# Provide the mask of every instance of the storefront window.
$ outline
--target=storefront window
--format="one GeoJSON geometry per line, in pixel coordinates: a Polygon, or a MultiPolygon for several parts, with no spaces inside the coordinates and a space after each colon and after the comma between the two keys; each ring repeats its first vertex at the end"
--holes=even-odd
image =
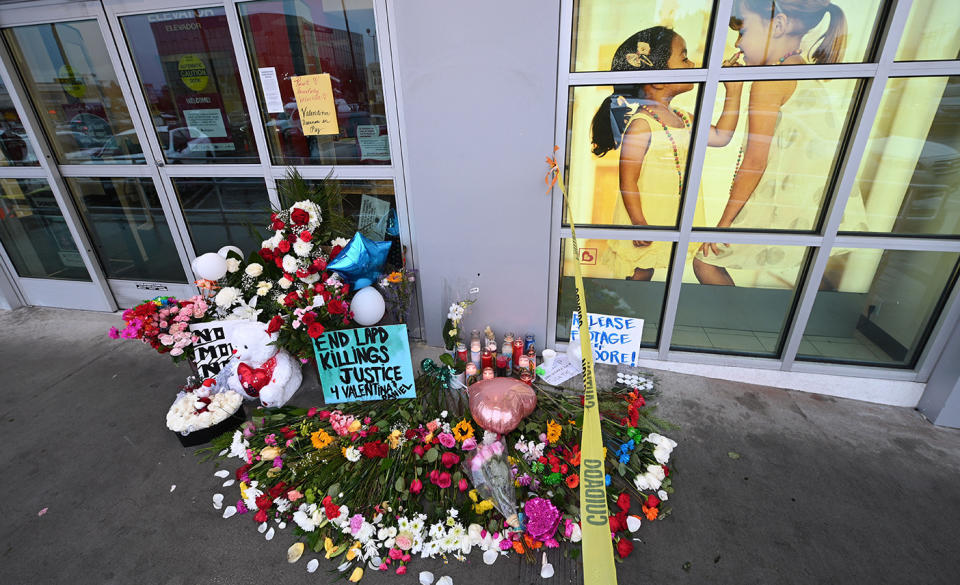
{"type": "Polygon", "coordinates": [[[698,86],[692,84],[587,86],[571,88],[569,141],[567,147],[570,202],[575,225],[599,225],[673,227],[677,226],[687,164],[698,86]]]}
{"type": "Polygon", "coordinates": [[[860,212],[854,207],[862,197],[866,215],[866,225],[848,231],[891,233],[907,235],[960,235],[960,77],[914,77],[889,79],[858,172],[857,180],[845,213],[844,225],[850,226],[849,216],[860,212]]]}
{"type": "Polygon", "coordinates": [[[58,161],[62,164],[143,164],[145,160],[97,21],[81,21],[25,26],[5,30],[4,35],[10,47],[41,123],[46,131],[58,161]]]}
{"type": "Polygon", "coordinates": [[[650,40],[666,29],[672,30],[684,40],[689,58],[696,67],[703,67],[713,3],[709,0],[648,0],[641,5],[617,0],[579,0],[576,4],[574,15],[575,22],[572,52],[571,72],[639,70],[644,67],[628,64],[626,54],[637,54],[639,44],[642,53],[644,44],[652,50],[647,56],[656,62],[659,57],[657,43],[650,40]]]}
{"type": "Polygon", "coordinates": [[[896,55],[896,61],[952,60],[960,58],[960,29],[957,25],[957,4],[955,0],[914,0],[896,55]]]}
{"type": "Polygon", "coordinates": [[[17,113],[9,93],[3,83],[0,81],[0,166],[35,166],[39,164],[36,156],[30,144],[27,134],[17,113]]]}
{"type": "Polygon", "coordinates": [[[819,290],[799,348],[798,359],[892,366],[912,367],[920,353],[949,288],[955,281],[959,254],[949,252],[856,249],[852,250],[834,250],[831,254],[829,267],[819,290]]]}
{"type": "Polygon", "coordinates": [[[726,66],[745,65],[749,66],[848,63],[860,63],[872,60],[882,0],[735,0],[729,20],[725,57],[736,56],[736,60],[726,66]]]}
{"type": "Polygon", "coordinates": [[[90,281],[90,278],[55,198],[46,181],[42,179],[0,179],[0,242],[21,277],[66,279],[90,281]]]}
{"type": "Polygon", "coordinates": [[[808,253],[808,248],[796,246],[704,243],[700,245],[698,253],[684,271],[684,283],[681,288],[671,348],[772,357],[776,357],[781,349],[786,325],[794,304],[798,282],[808,253]],[[695,279],[694,283],[689,283],[689,272],[695,279]]]}
{"type": "Polygon", "coordinates": [[[224,8],[204,8],[123,17],[121,21],[166,162],[191,164],[208,163],[259,163],[248,117],[238,69],[224,8]]]}
{"type": "MultiPolygon", "coordinates": [[[[667,284],[667,269],[645,270],[635,268],[624,256],[634,248],[638,254],[650,247],[663,251],[668,263],[675,245],[671,242],[645,242],[646,247],[636,247],[633,240],[603,240],[579,239],[580,261],[588,309],[592,313],[644,319],[641,343],[642,347],[656,347],[667,284]]],[[[574,278],[576,268],[573,247],[569,240],[563,240],[563,260],[558,302],[556,335],[559,342],[569,340],[573,312],[578,311],[574,278]]]]}
{"type": "MultiPolygon", "coordinates": [[[[693,227],[808,231],[816,229],[829,194],[837,160],[861,84],[857,79],[816,80],[753,81],[744,83],[742,105],[736,130],[726,144],[712,142],[706,153],[701,184],[699,214],[694,218],[693,227]]],[[[858,211],[847,217],[843,228],[858,229],[864,226],[863,203],[859,197],[852,197],[849,205],[858,211]]],[[[719,94],[714,110],[723,111],[724,96],[719,94]]]]}
{"type": "Polygon", "coordinates": [[[157,193],[151,179],[123,178],[76,178],[67,180],[90,237],[97,251],[106,276],[113,279],[158,281],[178,283],[186,281],[182,264],[157,193]]]}
{"type": "Polygon", "coordinates": [[[218,250],[225,245],[239,246],[245,258],[249,253],[260,249],[263,238],[258,235],[262,229],[263,217],[270,213],[270,203],[264,180],[260,178],[173,178],[172,182],[177,193],[191,237],[196,255],[218,250]]]}
{"type": "Polygon", "coordinates": [[[318,0],[287,2],[267,0],[238,4],[253,75],[257,81],[261,110],[273,162],[277,164],[320,164],[325,165],[390,164],[390,154],[372,0],[351,1],[349,11],[343,3],[318,0]],[[295,82],[300,76],[310,76],[295,82]]]}

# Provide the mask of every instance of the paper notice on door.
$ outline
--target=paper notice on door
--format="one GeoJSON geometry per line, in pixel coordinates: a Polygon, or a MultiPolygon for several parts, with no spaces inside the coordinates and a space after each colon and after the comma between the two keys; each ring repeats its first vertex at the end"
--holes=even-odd
{"type": "Polygon", "coordinates": [[[284,111],[283,102],[278,83],[277,73],[275,67],[263,67],[258,69],[263,94],[268,113],[281,113],[284,111]]]}
{"type": "Polygon", "coordinates": [[[389,139],[387,135],[380,135],[380,127],[376,125],[359,125],[357,128],[357,137],[362,159],[388,161],[390,160],[389,139]]]}
{"type": "Polygon", "coordinates": [[[314,74],[301,76],[291,77],[293,90],[299,112],[304,135],[338,135],[339,131],[336,106],[334,100],[331,81],[329,74],[314,74]]]}
{"type": "Polygon", "coordinates": [[[358,220],[358,230],[365,236],[373,240],[380,241],[384,240],[391,206],[390,202],[382,200],[372,196],[364,194],[361,199],[361,205],[358,220]]]}
{"type": "Polygon", "coordinates": [[[184,110],[184,114],[191,138],[226,138],[227,134],[222,114],[220,109],[196,109],[192,110],[184,110]]]}

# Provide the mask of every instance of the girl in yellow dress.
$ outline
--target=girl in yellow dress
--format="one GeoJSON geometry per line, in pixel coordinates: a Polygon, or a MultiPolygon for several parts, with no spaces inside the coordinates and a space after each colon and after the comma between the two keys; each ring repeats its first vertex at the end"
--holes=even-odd
{"type": "MultiPolygon", "coordinates": [[[[599,157],[619,148],[619,196],[614,213],[614,225],[625,225],[674,227],[678,218],[693,117],[690,113],[671,107],[673,98],[694,88],[694,83],[675,83],[614,86],[614,93],[604,100],[593,119],[592,128],[593,153],[599,157]]],[[[612,71],[694,68],[695,64],[688,59],[686,44],[682,36],[669,28],[658,26],[640,31],[623,42],[614,54],[611,66],[612,71]]],[[[669,267],[671,242],[639,240],[611,240],[604,261],[619,276],[634,280],[651,280],[656,269],[669,267]]],[[[724,146],[730,141],[738,120],[742,82],[725,82],[727,92],[723,111],[715,126],[711,126],[708,141],[709,146],[724,146]]],[[[698,198],[695,217],[703,220],[702,202],[698,198]]],[[[734,64],[739,54],[728,60],[726,64],[734,64]]]]}

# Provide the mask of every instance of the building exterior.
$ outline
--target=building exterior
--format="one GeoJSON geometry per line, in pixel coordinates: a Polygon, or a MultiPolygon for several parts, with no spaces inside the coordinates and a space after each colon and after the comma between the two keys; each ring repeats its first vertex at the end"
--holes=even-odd
{"type": "Polygon", "coordinates": [[[248,252],[260,247],[246,225],[260,222],[291,166],[314,181],[334,173],[353,213],[395,214],[407,263],[420,271],[420,299],[412,333],[437,346],[449,303],[475,297],[466,326],[535,333],[541,346],[566,345],[574,303],[573,267],[579,262],[592,312],[644,319],[639,363],[915,407],[942,424],[960,424],[956,370],[960,233],[960,21],[949,0],[716,0],[489,2],[481,6],[462,2],[378,0],[110,0],[0,2],[0,303],[112,311],[158,294],[191,295],[191,260],[230,243],[248,252]],[[304,135],[290,77],[328,73],[337,114],[337,134],[304,135]],[[543,160],[556,146],[569,188],[569,217],[558,188],[545,193],[543,160]],[[570,217],[576,224],[580,257],[572,253],[570,217]]]}

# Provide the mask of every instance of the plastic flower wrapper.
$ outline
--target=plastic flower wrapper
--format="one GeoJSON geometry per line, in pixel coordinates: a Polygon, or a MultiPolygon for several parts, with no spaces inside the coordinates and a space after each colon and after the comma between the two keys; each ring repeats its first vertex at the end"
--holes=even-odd
{"type": "Polygon", "coordinates": [[[510,526],[518,529],[520,523],[517,511],[516,497],[510,467],[507,461],[506,444],[503,438],[499,438],[490,443],[484,442],[466,459],[465,463],[474,486],[479,496],[485,500],[491,500],[510,526]]]}
{"type": "Polygon", "coordinates": [[[192,375],[186,386],[182,387],[167,414],[166,421],[168,429],[184,435],[213,426],[235,414],[242,405],[243,396],[229,389],[226,383],[230,371],[225,366],[215,378],[208,378],[198,385],[192,375]]]}

